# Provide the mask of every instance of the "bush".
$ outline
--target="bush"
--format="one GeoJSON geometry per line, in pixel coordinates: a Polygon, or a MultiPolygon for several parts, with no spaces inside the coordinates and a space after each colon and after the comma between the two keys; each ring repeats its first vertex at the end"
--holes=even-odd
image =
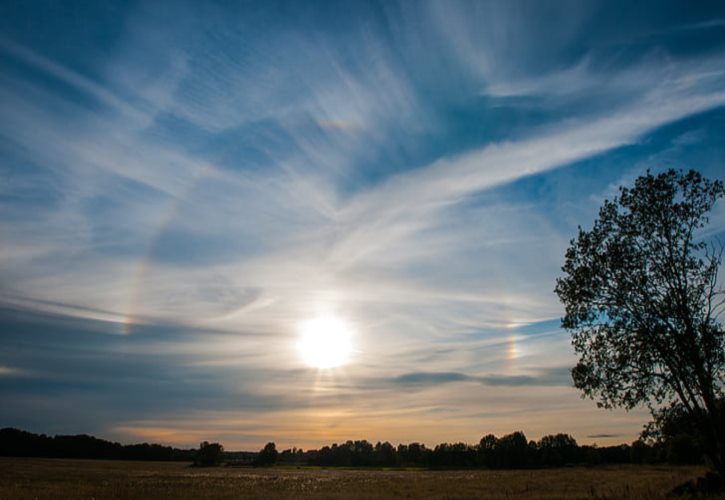
{"type": "Polygon", "coordinates": [[[206,441],[201,443],[194,462],[198,466],[217,466],[223,461],[224,455],[224,450],[222,445],[218,443],[210,443],[206,441]]]}

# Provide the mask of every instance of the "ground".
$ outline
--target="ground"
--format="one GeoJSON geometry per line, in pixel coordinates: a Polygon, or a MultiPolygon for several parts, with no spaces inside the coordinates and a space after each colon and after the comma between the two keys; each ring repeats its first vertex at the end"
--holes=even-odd
{"type": "Polygon", "coordinates": [[[674,487],[705,472],[702,467],[646,466],[577,467],[543,470],[510,471],[464,470],[449,471],[337,469],[284,467],[262,468],[194,468],[185,463],[13,458],[0,458],[0,499],[52,498],[239,498],[447,498],[525,498],[529,499],[622,498],[639,499],[662,498],[674,487]]]}

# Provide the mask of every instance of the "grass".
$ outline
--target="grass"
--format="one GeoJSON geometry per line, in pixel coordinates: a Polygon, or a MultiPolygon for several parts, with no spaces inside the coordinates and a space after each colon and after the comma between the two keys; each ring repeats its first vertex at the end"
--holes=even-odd
{"type": "Polygon", "coordinates": [[[645,499],[664,498],[672,488],[705,472],[702,467],[642,466],[577,467],[556,469],[515,471],[459,470],[455,471],[334,469],[273,467],[265,469],[243,468],[192,468],[184,463],[171,463],[19,458],[0,458],[0,499],[58,498],[98,499],[111,498],[152,498],[156,499],[187,498],[345,498],[486,498],[569,499],[590,498],[645,499]]]}

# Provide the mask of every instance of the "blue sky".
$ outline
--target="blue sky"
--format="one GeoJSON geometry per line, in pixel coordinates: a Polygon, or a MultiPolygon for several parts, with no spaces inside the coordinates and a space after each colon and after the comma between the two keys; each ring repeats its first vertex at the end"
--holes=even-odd
{"type": "MultiPolygon", "coordinates": [[[[632,441],[648,418],[645,411],[602,411],[572,388],[567,369],[577,361],[558,320],[563,310],[552,291],[568,243],[579,225],[590,226],[602,202],[648,169],[695,168],[710,178],[725,179],[725,6],[720,2],[216,2],[5,2],[0,5],[0,394],[0,425],[50,433],[86,432],[124,441],[151,440],[183,446],[219,439],[229,448],[255,448],[273,439],[281,446],[310,447],[353,438],[402,442],[477,441],[483,434],[524,430],[532,439],[551,432],[570,432],[581,442],[615,443],[632,441]],[[300,328],[316,317],[336,318],[351,331],[353,350],[345,366],[321,370],[306,365],[298,350],[300,328]]],[[[725,232],[725,206],[715,206],[705,239],[725,232]]]]}

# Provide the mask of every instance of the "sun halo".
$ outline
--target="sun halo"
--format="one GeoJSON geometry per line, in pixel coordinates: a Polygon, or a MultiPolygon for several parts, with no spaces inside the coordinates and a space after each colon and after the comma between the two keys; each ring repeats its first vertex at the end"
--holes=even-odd
{"type": "Polygon", "coordinates": [[[304,363],[311,367],[319,369],[325,369],[337,367],[347,364],[350,360],[352,353],[352,332],[350,326],[343,320],[335,316],[321,316],[303,322],[299,329],[298,350],[304,363]]]}

